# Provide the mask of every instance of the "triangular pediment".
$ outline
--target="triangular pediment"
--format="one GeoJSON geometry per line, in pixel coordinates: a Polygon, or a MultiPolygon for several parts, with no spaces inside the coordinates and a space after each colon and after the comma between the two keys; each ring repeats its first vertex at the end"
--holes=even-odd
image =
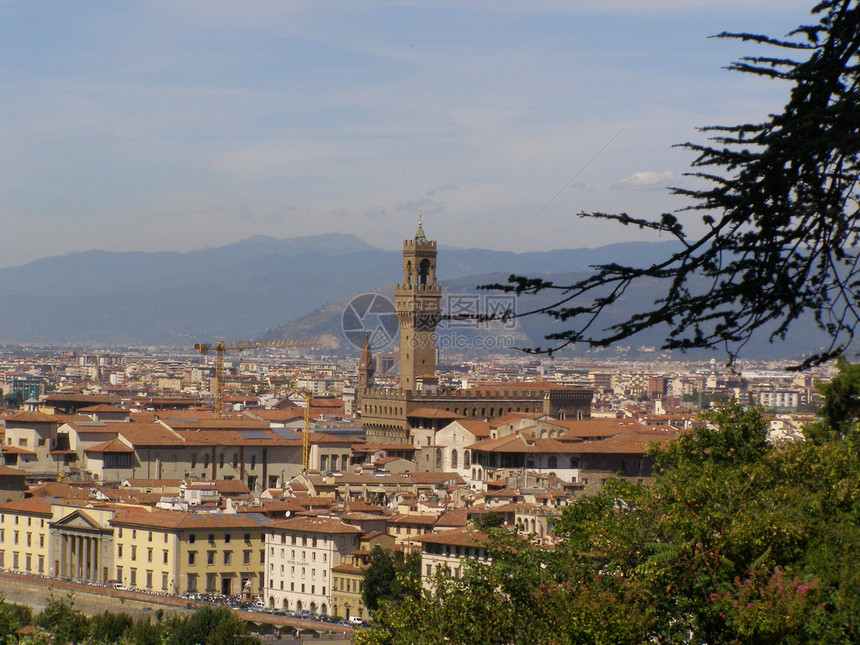
{"type": "Polygon", "coordinates": [[[78,509],[68,515],[57,521],[52,523],[53,528],[59,528],[99,530],[105,530],[106,528],[94,520],[82,510],[78,509]]]}

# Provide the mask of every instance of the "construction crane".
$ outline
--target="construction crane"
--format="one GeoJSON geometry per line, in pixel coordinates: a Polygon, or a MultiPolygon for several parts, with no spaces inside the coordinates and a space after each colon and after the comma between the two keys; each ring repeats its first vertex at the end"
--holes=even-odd
{"type": "Polygon", "coordinates": [[[307,390],[296,390],[303,395],[305,400],[304,421],[304,426],[302,446],[302,467],[304,474],[309,470],[310,448],[311,443],[310,440],[310,418],[312,397],[312,393],[307,390]]]}
{"type": "MultiPolygon", "coordinates": [[[[215,390],[213,394],[215,415],[218,419],[223,418],[224,361],[226,351],[236,351],[241,352],[245,350],[263,348],[288,348],[320,346],[320,341],[276,340],[272,341],[252,340],[244,341],[221,341],[209,344],[199,343],[195,344],[195,349],[204,355],[214,351],[215,357],[215,390]]],[[[309,416],[307,422],[309,425],[309,416]]]]}

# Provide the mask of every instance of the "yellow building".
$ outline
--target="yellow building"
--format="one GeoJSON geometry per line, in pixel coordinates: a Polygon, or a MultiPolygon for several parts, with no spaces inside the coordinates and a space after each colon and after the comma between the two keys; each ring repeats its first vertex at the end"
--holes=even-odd
{"type": "Polygon", "coordinates": [[[173,594],[200,593],[231,595],[256,595],[261,593],[265,548],[264,542],[266,517],[255,514],[200,514],[170,511],[118,513],[111,523],[115,531],[114,544],[115,579],[123,586],[173,594]]]}
{"type": "Polygon", "coordinates": [[[47,575],[52,573],[49,569],[49,532],[52,515],[51,503],[28,499],[0,505],[0,567],[14,571],[40,575],[47,575]]]}

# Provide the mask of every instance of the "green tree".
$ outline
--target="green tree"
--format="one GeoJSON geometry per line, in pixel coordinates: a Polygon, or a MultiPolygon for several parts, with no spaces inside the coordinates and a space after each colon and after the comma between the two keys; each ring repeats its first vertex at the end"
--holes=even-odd
{"type": "Polygon", "coordinates": [[[766,425],[758,411],[731,403],[706,415],[710,425],[652,452],[658,471],[652,487],[611,479],[599,495],[574,500],[555,525],[561,540],[552,551],[535,547],[516,534],[503,529],[492,533],[491,563],[466,562],[460,580],[439,575],[422,599],[382,604],[374,616],[377,626],[355,640],[361,645],[394,645],[412,643],[712,643],[860,643],[860,575],[855,564],[860,544],[860,455],[851,442],[842,440],[774,446],[765,443],[766,425]]]}
{"type": "Polygon", "coordinates": [[[371,550],[369,558],[369,566],[365,574],[362,584],[362,600],[369,611],[377,610],[380,601],[399,602],[406,596],[415,596],[417,592],[415,582],[420,576],[420,555],[416,552],[408,553],[386,550],[377,545],[371,550]]]}
{"type": "Polygon", "coordinates": [[[95,643],[118,643],[126,634],[131,628],[133,623],[132,617],[125,613],[116,613],[108,611],[104,611],[103,613],[92,616],[89,620],[89,631],[91,641],[95,643]]]}
{"type": "Polygon", "coordinates": [[[857,424],[860,419],[860,364],[851,364],[840,357],[836,364],[839,373],[827,383],[816,382],[815,385],[825,398],[825,402],[818,413],[821,418],[821,422],[808,428],[805,434],[810,439],[818,442],[857,435],[857,424]]]}
{"type": "Polygon", "coordinates": [[[186,645],[190,643],[196,643],[200,645],[259,645],[259,639],[253,637],[249,634],[246,623],[233,615],[228,608],[221,607],[217,608],[205,607],[186,617],[182,618],[174,617],[165,621],[166,625],[163,641],[164,645],[186,645]]]}
{"type": "Polygon", "coordinates": [[[20,628],[28,624],[32,621],[32,613],[29,607],[6,602],[5,599],[0,598],[0,640],[5,639],[10,636],[15,634],[20,628]]]}
{"type": "Polygon", "coordinates": [[[52,596],[48,600],[46,607],[36,616],[35,624],[47,630],[52,636],[55,642],[62,643],[79,643],[85,640],[89,633],[88,619],[83,613],[75,608],[73,597],[69,595],[62,599],[58,599],[52,596]]]}
{"type": "Polygon", "coordinates": [[[547,336],[551,350],[576,342],[604,348],[646,329],[667,326],[663,349],[718,348],[725,346],[731,359],[758,331],[781,340],[796,321],[807,312],[812,313],[826,341],[823,349],[803,361],[800,367],[819,363],[843,353],[860,321],[857,291],[860,268],[857,243],[860,219],[857,184],[860,141],[856,125],[860,119],[860,11],[857,0],[824,0],[813,7],[814,24],[801,26],[783,39],[745,33],[722,33],[718,37],[749,41],[776,51],[742,59],[729,66],[731,70],[790,83],[790,96],[783,110],[756,123],[702,128],[711,138],[711,144],[686,143],[679,146],[698,154],[690,174],[703,188],[674,188],[673,192],[692,201],[684,211],[701,214],[704,232],[691,234],[676,215],[664,214],[654,220],[625,214],[581,213],[584,217],[607,219],[671,236],[679,241],[680,249],[662,261],[646,267],[613,264],[598,266],[593,274],[573,284],[559,285],[537,278],[511,275],[508,284],[485,286],[526,295],[544,291],[558,296],[553,303],[526,313],[547,315],[561,322],[565,328],[547,336]],[[616,324],[602,325],[606,312],[644,280],[665,284],[664,294],[651,309],[634,313],[616,324]]]}

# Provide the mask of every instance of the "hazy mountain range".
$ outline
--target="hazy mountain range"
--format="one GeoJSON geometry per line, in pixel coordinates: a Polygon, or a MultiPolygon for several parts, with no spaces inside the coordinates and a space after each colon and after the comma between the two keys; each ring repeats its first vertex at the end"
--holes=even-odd
{"type": "MultiPolygon", "coordinates": [[[[390,296],[402,273],[400,252],[378,249],[351,235],[330,234],[282,240],[258,236],[230,245],[186,253],[89,251],[45,258],[25,265],[0,270],[0,343],[78,343],[193,346],[194,342],[264,337],[325,338],[345,351],[353,350],[341,331],[341,314],[352,296],[377,290],[390,296]]],[[[476,293],[475,285],[506,281],[509,273],[540,275],[559,284],[569,283],[594,264],[614,262],[645,264],[663,258],[675,248],[673,242],[651,243],[619,243],[594,249],[576,249],[523,253],[440,246],[437,275],[446,293],[476,293]]],[[[496,334],[519,346],[547,345],[542,336],[556,329],[552,321],[544,317],[522,318],[514,329],[474,330],[459,328],[439,331],[462,339],[496,334]]],[[[749,346],[744,353],[747,357],[792,357],[814,348],[815,333],[806,325],[789,344],[749,346]]],[[[613,312],[612,319],[649,305],[659,295],[655,285],[644,285],[613,312]]],[[[629,346],[660,346],[660,330],[632,339],[629,346]]],[[[546,300],[518,302],[519,312],[546,300]]]]}

